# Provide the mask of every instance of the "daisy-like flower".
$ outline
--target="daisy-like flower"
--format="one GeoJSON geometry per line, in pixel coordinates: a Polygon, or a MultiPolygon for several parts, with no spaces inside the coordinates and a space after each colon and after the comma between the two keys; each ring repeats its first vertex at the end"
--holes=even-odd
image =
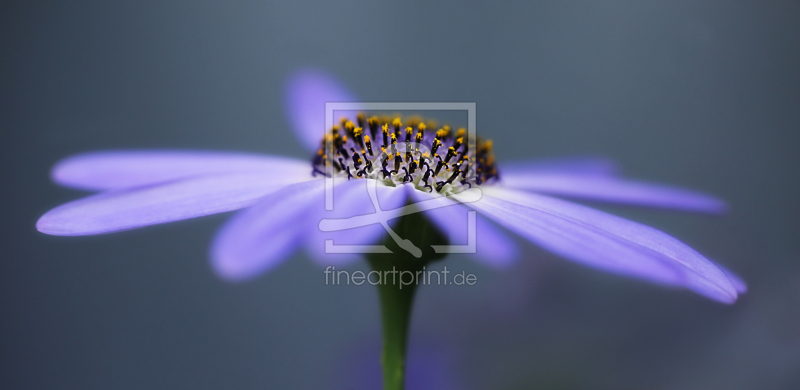
{"type": "Polygon", "coordinates": [[[159,150],[93,152],[70,157],[58,163],[51,173],[55,183],[99,193],[59,206],[42,216],[35,226],[43,233],[55,235],[87,235],[108,233],[244,208],[222,227],[212,244],[210,257],[214,271],[227,280],[246,280],[270,270],[301,246],[323,264],[341,263],[357,258],[353,255],[325,253],[325,239],[347,244],[376,244],[387,232],[379,223],[336,232],[324,232],[319,229],[321,219],[338,219],[376,212],[365,184],[374,185],[379,207],[392,217],[402,216],[404,205],[438,199],[439,207],[424,211],[425,217],[452,242],[464,241],[468,208],[479,211],[477,252],[472,256],[489,265],[504,266],[516,259],[515,245],[496,224],[566,258],[596,268],[665,285],[683,287],[723,303],[733,303],[746,288],[741,279],[673,237],[654,228],[552,196],[706,213],[721,213],[727,208],[723,200],[695,191],[619,178],[617,166],[605,160],[588,158],[496,164],[490,140],[470,139],[463,131],[413,118],[369,117],[344,118],[323,135],[325,101],[355,101],[352,94],[325,73],[309,70],[296,73],[289,81],[287,91],[287,113],[301,142],[313,156],[308,159],[226,152],[159,150]],[[338,206],[331,212],[324,209],[325,176],[337,178],[333,192],[338,206]],[[479,200],[466,199],[470,188],[480,188],[483,195],[479,200]]]}
{"type": "MultiPolygon", "coordinates": [[[[371,267],[380,273],[396,267],[413,272],[440,256],[426,247],[434,241],[460,242],[467,234],[470,208],[478,212],[476,251],[471,256],[491,266],[506,266],[516,258],[516,247],[497,224],[563,257],[604,270],[668,286],[683,287],[719,302],[732,304],[747,287],[741,279],[674,238],[659,230],[549,195],[623,204],[718,214],[727,208],[722,200],[694,191],[619,178],[616,166],[602,159],[573,159],[511,163],[501,166],[495,162],[491,142],[418,118],[346,116],[324,134],[324,102],[355,102],[351,94],[328,75],[311,70],[297,73],[288,83],[288,115],[311,158],[306,160],[274,156],[202,151],[108,151],[76,155],[57,163],[51,175],[58,184],[100,193],[59,206],[40,217],[36,229],[51,235],[86,235],[108,233],[244,208],[224,225],[212,242],[210,258],[215,272],[227,280],[246,280],[270,270],[302,246],[322,264],[340,264],[360,258],[354,253],[326,253],[328,241],[344,246],[377,244],[388,234],[394,240],[393,255],[367,255],[371,267]],[[330,194],[337,207],[329,211],[325,206],[330,194]]],[[[404,287],[394,280],[378,284],[384,337],[382,361],[385,389],[403,389],[407,332],[415,286],[404,287]]]]}

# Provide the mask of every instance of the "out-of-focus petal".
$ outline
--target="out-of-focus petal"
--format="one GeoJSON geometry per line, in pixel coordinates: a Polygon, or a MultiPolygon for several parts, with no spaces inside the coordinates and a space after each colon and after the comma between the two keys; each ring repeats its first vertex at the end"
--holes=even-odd
{"type": "Polygon", "coordinates": [[[737,297],[736,289],[726,274],[713,263],[680,241],[656,229],[577,204],[545,196],[497,188],[486,190],[483,199],[469,205],[485,213],[499,223],[547,249],[571,259],[594,267],[651,281],[671,285],[680,285],[712,299],[725,303],[733,303],[737,297]]]}
{"type": "Polygon", "coordinates": [[[583,157],[568,157],[562,158],[540,159],[506,162],[500,164],[500,170],[501,174],[509,173],[520,174],[536,173],[539,174],[561,174],[584,175],[611,176],[616,175],[620,173],[620,168],[618,164],[612,160],[604,157],[585,156],[583,157]]]}
{"type": "Polygon", "coordinates": [[[214,239],[210,250],[212,267],[218,275],[227,280],[238,281],[252,278],[278,265],[302,243],[305,232],[316,228],[316,222],[309,218],[309,207],[324,202],[324,192],[325,184],[323,180],[313,180],[286,187],[261,199],[254,205],[238,213],[225,224],[214,239]]]}
{"type": "Polygon", "coordinates": [[[356,253],[326,253],[325,240],[333,240],[333,245],[382,245],[382,239],[387,233],[386,229],[378,222],[383,218],[391,228],[396,221],[392,221],[397,215],[398,209],[406,204],[407,195],[404,186],[392,187],[385,186],[371,179],[360,179],[348,181],[333,188],[333,210],[326,211],[323,203],[312,205],[310,216],[315,222],[314,227],[309,230],[306,245],[306,249],[313,259],[323,265],[340,265],[359,259],[363,255],[356,253]],[[382,213],[377,213],[369,194],[367,186],[373,186],[382,213]],[[361,222],[354,221],[346,219],[357,216],[361,222]]]}
{"type": "Polygon", "coordinates": [[[609,177],[566,174],[544,173],[521,173],[517,171],[507,172],[503,171],[501,175],[500,185],[505,187],[529,190],[537,192],[574,198],[623,204],[717,214],[725,212],[728,207],[723,200],[701,192],[670,186],[609,177]]]}
{"type": "Polygon", "coordinates": [[[195,177],[152,185],[105,192],[64,204],[51,210],[41,217],[37,223],[37,229],[44,233],[55,235],[86,235],[106,233],[207,215],[234,210],[251,205],[260,198],[290,184],[306,180],[297,178],[277,178],[265,173],[239,173],[237,174],[221,174],[195,177]]]}
{"type": "Polygon", "coordinates": [[[69,157],[56,164],[51,173],[53,180],[58,183],[73,188],[92,190],[102,190],[135,187],[202,175],[226,173],[245,173],[250,172],[274,176],[291,176],[311,178],[311,169],[308,162],[297,159],[244,153],[226,152],[168,150],[137,150],[121,151],[104,151],[85,153],[69,157]]]}
{"type": "MultiPolygon", "coordinates": [[[[442,203],[437,207],[424,211],[425,216],[448,237],[450,245],[466,245],[468,241],[468,215],[469,209],[464,205],[437,194],[431,194],[416,190],[409,186],[411,195],[414,202],[423,202],[435,200],[442,203]]],[[[476,225],[476,252],[469,255],[479,261],[495,267],[506,267],[514,263],[517,255],[516,244],[508,237],[479,214],[476,225]]]]}
{"type": "Polygon", "coordinates": [[[286,86],[286,114],[299,140],[306,149],[313,152],[318,149],[325,133],[325,102],[356,102],[355,96],[332,76],[319,70],[306,69],[294,73],[289,79],[286,86]]]}
{"type": "Polygon", "coordinates": [[[729,278],[732,283],[736,289],[737,293],[742,294],[747,293],[748,289],[746,282],[737,274],[732,271],[728,268],[717,262],[714,262],[729,278]]]}

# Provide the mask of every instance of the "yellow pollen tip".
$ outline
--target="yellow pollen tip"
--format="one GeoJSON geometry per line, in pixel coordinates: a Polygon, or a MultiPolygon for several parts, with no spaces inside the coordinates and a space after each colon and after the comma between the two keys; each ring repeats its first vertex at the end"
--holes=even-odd
{"type": "Polygon", "coordinates": [[[410,135],[412,133],[413,129],[411,127],[407,127],[406,129],[406,133],[410,135]]]}
{"type": "Polygon", "coordinates": [[[420,123],[418,126],[418,128],[420,131],[424,131],[426,129],[426,125],[424,123],[420,123]]]}
{"type": "Polygon", "coordinates": [[[365,135],[364,138],[365,142],[370,142],[370,138],[369,135],[365,135]]]}
{"type": "Polygon", "coordinates": [[[383,124],[382,129],[383,133],[388,133],[388,124],[383,124]]]}
{"type": "Polygon", "coordinates": [[[364,130],[360,127],[356,127],[354,130],[354,135],[357,137],[361,135],[363,131],[364,130]]]}
{"type": "Polygon", "coordinates": [[[402,122],[401,122],[400,118],[395,118],[392,123],[394,125],[392,126],[398,127],[402,126],[402,122]]]}

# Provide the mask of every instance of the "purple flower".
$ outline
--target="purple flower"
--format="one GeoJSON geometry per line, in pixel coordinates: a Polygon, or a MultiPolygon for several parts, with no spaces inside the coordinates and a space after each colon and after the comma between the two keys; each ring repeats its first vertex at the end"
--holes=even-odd
{"type": "Polygon", "coordinates": [[[70,157],[58,163],[51,172],[54,181],[65,186],[100,192],[60,206],[44,214],[37,223],[37,230],[51,235],[86,235],[107,233],[228,211],[242,209],[221,228],[211,247],[212,268],[226,280],[250,279],[278,265],[295,250],[304,246],[313,258],[327,264],[348,262],[358,257],[349,254],[325,254],[324,243],[327,238],[343,244],[372,244],[387,233],[379,223],[337,232],[324,232],[319,228],[321,219],[346,218],[375,212],[372,196],[377,196],[380,208],[397,217],[405,204],[433,199],[450,206],[424,211],[427,218],[455,243],[464,241],[468,209],[478,210],[478,251],[472,256],[490,266],[508,266],[516,257],[515,245],[498,225],[568,259],[597,268],[669,286],[683,287],[720,302],[731,303],[747,288],[738,277],[667,234],[650,227],[549,195],[623,204],[718,214],[726,209],[725,203],[715,197],[689,190],[620,178],[615,165],[603,159],[590,158],[494,164],[490,142],[470,139],[446,127],[436,130],[415,119],[400,124],[389,118],[345,118],[323,138],[324,101],[353,101],[352,95],[329,76],[308,69],[293,76],[288,84],[287,113],[302,144],[314,155],[312,162],[285,157],[224,152],[158,150],[93,152],[70,157]],[[324,209],[325,174],[353,180],[337,180],[332,192],[337,206],[332,212],[324,209]],[[479,186],[484,196],[475,202],[468,198],[468,189],[479,186]],[[472,157],[465,152],[470,141],[478,152],[472,157]],[[364,191],[365,183],[377,187],[374,194],[364,191]]]}

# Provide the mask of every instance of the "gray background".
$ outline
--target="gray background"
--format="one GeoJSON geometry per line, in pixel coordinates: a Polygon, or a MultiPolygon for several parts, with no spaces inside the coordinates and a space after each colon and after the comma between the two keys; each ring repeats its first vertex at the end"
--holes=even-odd
{"type": "Polygon", "coordinates": [[[289,130],[282,102],[284,80],[293,70],[309,65],[329,70],[367,101],[477,101],[479,132],[494,139],[499,160],[586,154],[607,155],[621,162],[630,176],[702,189],[728,199],[733,209],[723,218],[612,207],[603,209],[661,228],[742,274],[752,290],[732,306],[579,267],[524,243],[524,257],[514,269],[501,273],[454,257],[447,265],[476,274],[480,283],[472,288],[423,287],[414,317],[412,353],[422,365],[411,374],[436,385],[477,389],[559,388],[670,389],[787,389],[800,387],[800,182],[797,177],[800,116],[800,6],[794,1],[639,2],[411,3],[377,5],[371,2],[273,3],[258,1],[218,4],[195,2],[4,2],[0,6],[0,129],[3,216],[0,270],[0,389],[205,388],[368,388],[377,374],[378,304],[372,287],[325,287],[321,268],[299,255],[269,274],[247,284],[228,284],[214,277],[207,262],[207,244],[227,214],[110,235],[72,238],[44,236],[33,229],[36,219],[48,209],[82,195],[50,183],[47,172],[57,160],[78,152],[112,148],[190,148],[236,150],[304,156],[289,130]]]}

